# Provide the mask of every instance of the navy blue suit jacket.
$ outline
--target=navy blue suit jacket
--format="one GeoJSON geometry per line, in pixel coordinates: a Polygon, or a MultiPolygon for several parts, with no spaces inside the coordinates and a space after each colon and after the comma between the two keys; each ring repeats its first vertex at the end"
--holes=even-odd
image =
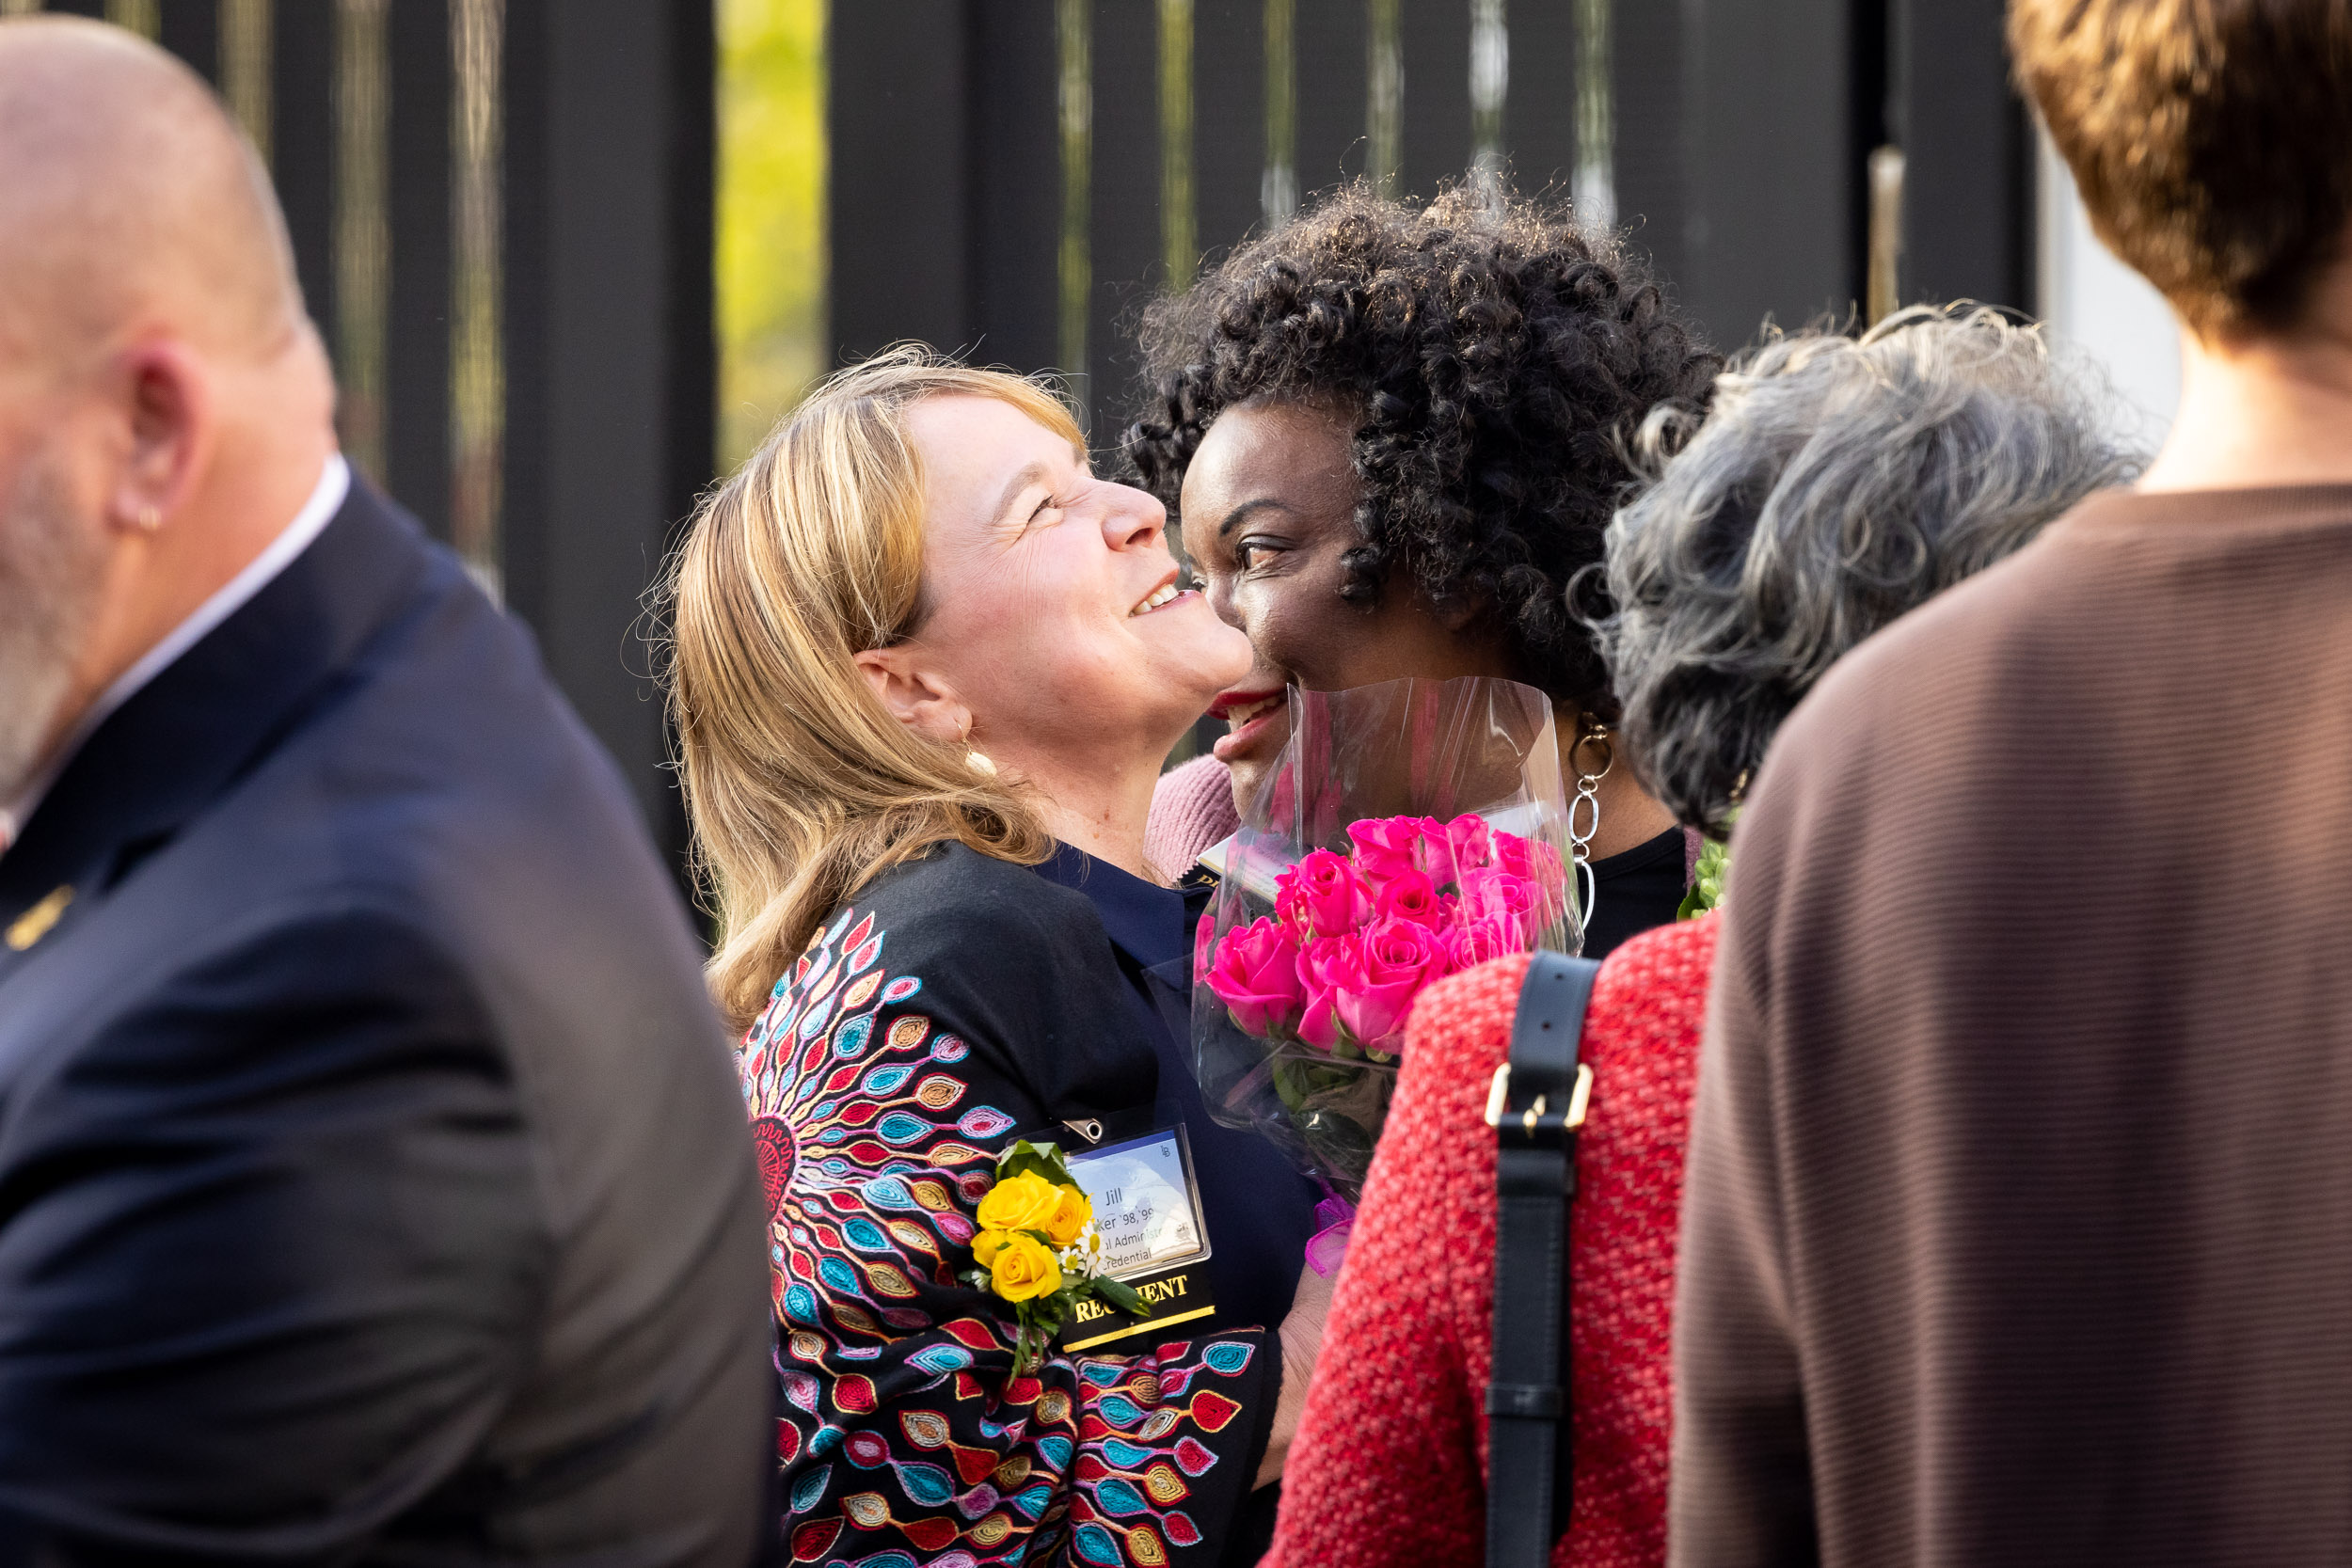
{"type": "Polygon", "coordinates": [[[72,761],[0,866],[0,1560],[743,1563],[754,1552],[771,1437],[765,1263],[756,1175],[741,1108],[684,913],[615,771],[548,683],[528,641],[408,519],[361,486],[297,561],[111,717],[72,761]]]}

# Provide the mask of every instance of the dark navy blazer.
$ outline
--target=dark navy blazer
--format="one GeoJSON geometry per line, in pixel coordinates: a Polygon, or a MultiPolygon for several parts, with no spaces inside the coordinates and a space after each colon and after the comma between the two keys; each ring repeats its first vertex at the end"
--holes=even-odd
{"type": "Polygon", "coordinates": [[[1213,1120],[1192,1066],[1189,1028],[1193,929],[1204,900],[1146,881],[1063,844],[1036,870],[1047,879],[1087,895],[1119,955],[1132,989],[1130,1011],[1133,1037],[1151,1042],[1159,1066],[1153,1115],[1160,1124],[1182,1121],[1186,1127],[1213,1248],[1208,1267],[1219,1322],[1277,1329],[1291,1308],[1321,1193],[1271,1142],[1253,1132],[1227,1127],[1213,1120]]]}
{"type": "Polygon", "coordinates": [[[404,515],[362,487],[285,572],[113,714],[72,761],[0,864],[0,1563],[95,1560],[743,1563],[755,1551],[771,1435],[764,1247],[755,1166],[734,1081],[680,904],[612,766],[550,687],[530,643],[404,515]]]}
{"type": "MultiPolygon", "coordinates": [[[[1049,880],[1082,893],[1091,901],[1127,976],[1131,1033],[1151,1044],[1159,1065],[1152,1116],[1160,1125],[1181,1120],[1186,1127],[1213,1250],[1207,1266],[1219,1323],[1262,1325],[1279,1354],[1278,1330],[1293,1303],[1322,1192],[1268,1140],[1255,1132],[1214,1121],[1192,1065],[1189,1025],[1194,929],[1207,901],[1207,890],[1180,891],[1152,884],[1064,844],[1036,870],[1049,880]]],[[[1253,1565],[1270,1548],[1279,1498],[1279,1483],[1256,1489],[1226,1528],[1220,1561],[1253,1565]]]]}

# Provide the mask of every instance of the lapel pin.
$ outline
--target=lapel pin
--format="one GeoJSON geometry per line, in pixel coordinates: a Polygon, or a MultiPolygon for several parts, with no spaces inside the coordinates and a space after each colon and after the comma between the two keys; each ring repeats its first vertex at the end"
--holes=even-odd
{"type": "Polygon", "coordinates": [[[11,951],[24,952],[41,940],[56,925],[73,896],[73,889],[69,885],[60,885],[27,910],[6,928],[5,942],[11,951]]]}

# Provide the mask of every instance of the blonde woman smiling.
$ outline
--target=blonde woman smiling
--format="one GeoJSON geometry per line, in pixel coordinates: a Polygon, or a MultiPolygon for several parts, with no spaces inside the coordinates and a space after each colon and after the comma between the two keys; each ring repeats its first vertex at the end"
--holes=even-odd
{"type": "Polygon", "coordinates": [[[1144,862],[1143,830],[1160,758],[1250,657],[1248,644],[1182,584],[1157,500],[1090,473],[1081,435],[1061,404],[1037,384],[906,349],[839,374],[809,398],[701,510],[674,577],[675,706],[690,813],[723,919],[712,989],[743,1035],[739,1060],[766,1185],[776,1327],[785,1528],[794,1560],[864,1559],[895,1549],[917,1561],[1213,1562],[1251,1550],[1270,1533],[1274,1488],[1319,1337],[1326,1288],[1300,1265],[1316,1194],[1266,1143],[1211,1123],[1180,1051],[1193,911],[1144,862]],[[1185,1125],[1200,1183],[1214,1313],[1014,1376],[1013,1323],[1004,1301],[961,1284],[998,1154],[1024,1136],[1077,1147],[1104,1127],[1185,1125]]]}

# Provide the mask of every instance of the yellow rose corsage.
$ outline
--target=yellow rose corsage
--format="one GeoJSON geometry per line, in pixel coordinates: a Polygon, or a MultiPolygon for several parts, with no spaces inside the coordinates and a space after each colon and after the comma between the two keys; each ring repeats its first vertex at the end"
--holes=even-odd
{"type": "MultiPolygon", "coordinates": [[[[1025,1171],[1011,1177],[1002,1177],[978,1205],[977,1223],[985,1230],[1009,1231],[1046,1228],[1062,1198],[1064,1189],[1035,1171],[1025,1171]]],[[[1075,1187],[1066,1189],[1075,1194],[1075,1187]]]]}
{"type": "Polygon", "coordinates": [[[1101,1239],[1094,1231],[1090,1199],[1073,1180],[1057,1147],[1022,1140],[999,1158],[997,1180],[978,1204],[976,1216],[979,1228],[971,1244],[976,1267],[963,1275],[965,1284],[988,1291],[1013,1307],[1017,1324],[1013,1375],[1025,1375],[1039,1364],[1048,1341],[1078,1302],[1098,1295],[1132,1314],[1144,1315],[1144,1303],[1130,1288],[1099,1273],[1101,1239]]]}
{"type": "Polygon", "coordinates": [[[1073,1184],[1058,1188],[1057,1202],[1043,1227],[1050,1240],[1056,1247],[1067,1247],[1075,1243],[1090,1230],[1093,1216],[1090,1200],[1083,1191],[1073,1184]]]}

